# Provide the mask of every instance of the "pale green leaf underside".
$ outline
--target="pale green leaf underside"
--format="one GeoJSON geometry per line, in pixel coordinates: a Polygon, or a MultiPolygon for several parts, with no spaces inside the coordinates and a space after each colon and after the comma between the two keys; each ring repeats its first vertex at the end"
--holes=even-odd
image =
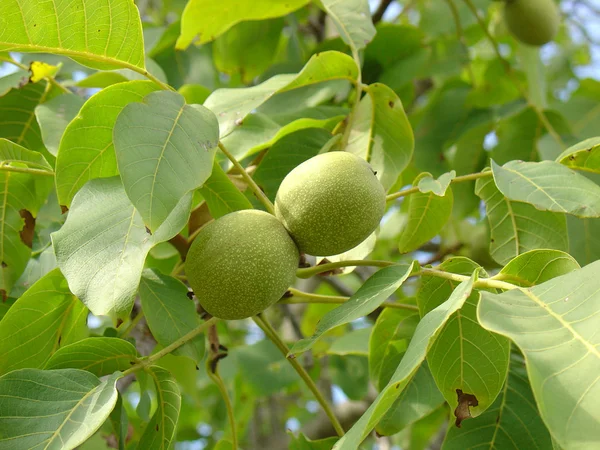
{"type": "Polygon", "coordinates": [[[531,204],[540,210],[571,214],[580,217],[600,217],[600,186],[565,166],[553,161],[531,162],[512,161],[504,165],[500,166],[492,161],[492,169],[497,187],[508,199],[531,204]]]}
{"type": "Polygon", "coordinates": [[[251,203],[248,199],[233,183],[215,159],[213,166],[212,172],[210,176],[199,190],[206,202],[210,211],[212,217],[215,219],[232,212],[244,209],[252,209],[253,207],[251,203]]]}
{"type": "Polygon", "coordinates": [[[73,94],[65,94],[53,98],[39,105],[35,109],[36,118],[39,124],[43,141],[45,146],[52,155],[57,156],[61,139],[66,128],[73,118],[75,118],[84,103],[84,99],[77,95],[73,94]]]}
{"type": "Polygon", "coordinates": [[[12,306],[0,322],[0,375],[21,368],[42,368],[53,353],[58,349],[60,344],[64,344],[72,342],[70,335],[77,336],[81,334],[82,329],[86,331],[87,309],[69,290],[66,282],[59,270],[55,269],[46,275],[25,292],[12,306]]]}
{"type": "Polygon", "coordinates": [[[460,309],[471,293],[476,273],[469,280],[462,283],[455,289],[448,300],[423,317],[417,328],[405,355],[387,386],[380,393],[368,409],[344,436],[334,445],[334,450],[355,450],[359,443],[363,441],[395,402],[416,372],[425,358],[428,351],[442,327],[453,313],[460,309]]]}
{"type": "Polygon", "coordinates": [[[513,290],[497,295],[483,292],[478,311],[479,322],[488,329],[511,338],[520,348],[526,359],[529,378],[541,415],[553,436],[565,449],[584,448],[596,448],[600,443],[600,410],[598,406],[600,402],[600,339],[598,313],[600,309],[600,262],[595,262],[581,269],[551,280],[532,288],[513,290]]]}
{"type": "Polygon", "coordinates": [[[0,397],[2,404],[0,411],[0,446],[6,450],[38,449],[51,450],[72,450],[89,438],[107,419],[117,400],[116,383],[121,374],[117,372],[102,382],[92,374],[83,370],[68,369],[49,371],[33,369],[21,369],[0,377],[0,397]]]}
{"type": "Polygon", "coordinates": [[[53,169],[42,154],[38,152],[29,150],[13,142],[3,138],[0,138],[0,165],[15,163],[21,163],[25,164],[29,167],[42,169],[51,171],[53,169]]]}
{"type": "MultiPolygon", "coordinates": [[[[440,197],[432,192],[426,193],[418,192],[411,195],[406,201],[408,201],[408,216],[399,238],[398,246],[401,253],[407,253],[416,249],[437,235],[444,226],[450,217],[454,200],[451,188],[446,191],[445,197],[440,197]]],[[[418,185],[419,181],[430,174],[423,173],[413,183],[418,185]]]]}
{"type": "Polygon", "coordinates": [[[298,9],[307,4],[310,0],[290,0],[283,2],[279,0],[254,0],[250,2],[246,0],[224,0],[217,2],[210,0],[190,0],[187,4],[183,13],[181,23],[181,33],[176,44],[177,50],[186,49],[197,35],[199,44],[210,42],[236,24],[243,21],[260,20],[284,16],[298,9]]]}
{"type": "Polygon", "coordinates": [[[181,396],[179,387],[176,380],[169,372],[162,368],[157,366],[152,366],[147,372],[155,383],[157,400],[158,405],[155,413],[146,427],[141,437],[137,447],[138,450],[168,450],[174,437],[181,407],[181,396]]]}
{"type": "Polygon", "coordinates": [[[569,246],[565,215],[549,211],[541,211],[529,204],[510,200],[500,192],[491,178],[477,179],[475,193],[484,201],[491,231],[490,254],[499,264],[505,264],[515,257],[528,251],[538,249],[551,249],[567,251],[569,246]]]}
{"type": "MultiPolygon", "coordinates": [[[[193,301],[187,297],[188,289],[181,281],[152,269],[145,269],[140,284],[140,297],[147,324],[158,343],[165,347],[171,344],[191,331],[201,323],[193,301]]],[[[198,364],[204,355],[204,335],[200,336],[175,350],[174,354],[188,357],[198,364]]]]}
{"type": "Polygon", "coordinates": [[[293,354],[301,353],[310,349],[324,333],[337,326],[348,323],[366,315],[374,310],[399,288],[412,272],[414,263],[408,265],[397,265],[384,268],[372,275],[347,302],[325,314],[318,324],[313,335],[295,343],[289,353],[293,354]]]}
{"type": "Polygon", "coordinates": [[[451,182],[456,176],[456,171],[452,170],[452,171],[443,174],[437,179],[435,179],[431,176],[427,176],[419,180],[418,187],[419,191],[423,193],[427,193],[431,192],[438,196],[444,196],[451,182]]]}
{"type": "Polygon", "coordinates": [[[374,83],[366,88],[367,95],[360,102],[346,148],[350,152],[369,160],[370,164],[387,191],[396,183],[398,177],[407,166],[412,158],[414,147],[414,135],[401,101],[393,90],[380,83],[374,83]]]}
{"type": "Polygon", "coordinates": [[[149,81],[133,81],[110,86],[102,90],[88,99],[79,112],[78,116],[67,126],[60,145],[56,165],[56,184],[59,203],[69,207],[74,196],[81,187],[89,180],[95,178],[104,178],[118,175],[117,163],[113,143],[113,130],[117,117],[124,107],[132,102],[139,102],[148,94],[158,89],[157,85],[149,81]]]}
{"type": "Polygon", "coordinates": [[[586,171],[596,173],[600,173],[600,137],[595,137],[583,141],[569,148],[557,157],[556,161],[564,165],[573,169],[586,171]]]}
{"type": "Polygon", "coordinates": [[[0,51],[14,51],[62,54],[90,67],[98,69],[113,69],[121,67],[134,67],[144,70],[144,56],[142,30],[139,14],[137,8],[132,0],[66,0],[62,1],[52,0],[41,2],[37,0],[3,0],[0,4],[0,51]]]}
{"type": "Polygon", "coordinates": [[[120,113],[114,126],[113,135],[118,168],[127,195],[143,219],[147,227],[153,232],[158,229],[171,213],[184,195],[202,185],[210,175],[219,135],[217,119],[212,112],[200,105],[186,105],[184,97],[176,92],[166,91],[159,91],[148,94],[141,103],[130,103],[120,113]]]}
{"type": "Polygon", "coordinates": [[[376,31],[371,19],[371,17],[368,0],[320,0],[326,12],[333,21],[343,41],[356,51],[362,49],[372,40],[375,35],[376,31]]]}
{"type": "Polygon", "coordinates": [[[477,449],[500,450],[552,450],[552,444],[550,435],[539,415],[523,362],[513,355],[508,377],[502,392],[491,407],[478,417],[463,422],[461,428],[450,425],[441,450],[473,450],[477,449]]]}
{"type": "Polygon", "coordinates": [[[129,368],[136,362],[137,352],[134,346],[129,342],[123,339],[107,337],[92,337],[77,342],[61,348],[49,359],[44,368],[46,370],[65,369],[70,368],[84,370],[90,372],[99,377],[112,374],[117,371],[123,371],[129,368]]]}
{"type": "Polygon", "coordinates": [[[239,126],[247,115],[274,95],[302,87],[326,81],[339,79],[354,80],[358,73],[356,64],[348,55],[334,51],[326,51],[312,56],[299,74],[279,74],[258,85],[246,88],[230,88],[218,89],[209,96],[204,105],[215,113],[218,119],[220,128],[220,137],[223,138],[239,126]]]}
{"type": "Polygon", "coordinates": [[[52,234],[52,238],[58,265],[68,281],[71,291],[81,299],[95,315],[107,315],[113,318],[124,317],[130,312],[141,275],[145,258],[149,250],[158,243],[168,240],[181,230],[189,217],[191,194],[185,196],[164,224],[151,235],[147,232],[142,218],[128,199],[119,177],[90,180],[76,195],[66,221],[60,230],[52,234]]]}

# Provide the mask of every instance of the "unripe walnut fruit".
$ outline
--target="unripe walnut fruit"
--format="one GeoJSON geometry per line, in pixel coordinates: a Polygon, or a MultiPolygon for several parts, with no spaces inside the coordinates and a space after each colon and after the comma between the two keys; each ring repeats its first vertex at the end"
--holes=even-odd
{"type": "Polygon", "coordinates": [[[558,30],[560,19],[558,10],[556,4],[551,0],[506,0],[504,7],[504,19],[509,30],[517,39],[526,44],[533,46],[540,46],[552,40],[555,36],[558,30]]]}
{"type": "Polygon", "coordinates": [[[283,223],[298,246],[301,252],[316,256],[329,256],[339,254],[351,249],[367,238],[377,227],[385,211],[386,194],[384,189],[370,166],[365,160],[347,152],[337,151],[318,155],[304,162],[292,170],[282,182],[276,195],[275,206],[276,215],[283,223]]]}
{"type": "Polygon", "coordinates": [[[228,214],[209,224],[198,234],[187,254],[185,269],[188,281],[203,309],[214,317],[230,320],[241,319],[256,315],[279,300],[293,282],[299,261],[299,253],[295,244],[283,226],[273,215],[257,210],[243,210],[228,214]]]}

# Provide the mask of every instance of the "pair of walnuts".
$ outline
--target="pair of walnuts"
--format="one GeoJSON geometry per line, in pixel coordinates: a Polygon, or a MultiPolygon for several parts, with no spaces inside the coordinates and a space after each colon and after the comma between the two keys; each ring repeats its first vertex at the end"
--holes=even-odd
{"type": "Polygon", "coordinates": [[[212,316],[229,320],[246,318],[255,315],[279,300],[294,280],[301,253],[319,256],[329,256],[345,252],[365,240],[377,227],[385,211],[385,190],[366,161],[350,153],[336,151],[315,156],[296,167],[282,181],[275,200],[275,216],[259,210],[242,210],[225,215],[202,229],[192,244],[186,259],[186,274],[190,285],[203,308],[212,316]]]}

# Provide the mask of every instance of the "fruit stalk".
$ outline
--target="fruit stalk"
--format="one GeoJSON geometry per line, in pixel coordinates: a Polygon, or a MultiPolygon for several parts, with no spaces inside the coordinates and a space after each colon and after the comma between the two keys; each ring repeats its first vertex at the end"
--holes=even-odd
{"type": "Polygon", "coordinates": [[[272,203],[264,193],[262,190],[255,182],[246,171],[245,169],[237,160],[226,148],[220,141],[218,145],[220,149],[227,157],[232,163],[240,173],[243,179],[247,182],[248,186],[265,207],[270,214],[274,214],[274,207],[272,203]]]}
{"type": "Polygon", "coordinates": [[[289,349],[285,343],[280,339],[276,332],[268,322],[260,314],[253,317],[254,322],[262,329],[265,334],[279,349],[303,380],[308,388],[310,389],[330,420],[336,432],[340,437],[344,435],[344,430],[335,415],[331,406],[319,390],[310,376],[302,366],[298,362],[295,358],[288,357],[289,349]]]}

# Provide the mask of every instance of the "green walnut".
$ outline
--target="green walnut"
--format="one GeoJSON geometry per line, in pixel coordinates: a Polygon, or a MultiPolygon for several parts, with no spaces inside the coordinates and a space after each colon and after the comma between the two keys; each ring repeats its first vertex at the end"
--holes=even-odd
{"type": "Polygon", "coordinates": [[[243,210],[228,214],[209,224],[198,234],[187,254],[185,268],[188,281],[204,310],[215,317],[228,320],[243,319],[257,314],[279,300],[293,282],[299,261],[299,253],[295,244],[279,221],[272,215],[262,211],[252,210],[243,210]]]}
{"type": "Polygon", "coordinates": [[[351,249],[367,238],[377,227],[384,213],[386,192],[369,164],[364,160],[350,153],[337,151],[318,155],[300,164],[286,176],[280,186],[276,196],[275,207],[276,216],[280,219],[302,252],[316,256],[329,256],[339,254],[351,249]]]}
{"type": "Polygon", "coordinates": [[[504,19],[509,30],[517,39],[526,44],[533,46],[540,46],[552,40],[555,36],[558,30],[560,18],[558,10],[553,0],[506,0],[504,7],[504,19]]]}

